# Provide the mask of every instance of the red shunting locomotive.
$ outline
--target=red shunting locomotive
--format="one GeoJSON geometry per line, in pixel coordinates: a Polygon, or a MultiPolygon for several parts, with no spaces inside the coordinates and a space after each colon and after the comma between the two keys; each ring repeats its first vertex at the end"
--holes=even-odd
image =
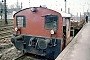
{"type": "Polygon", "coordinates": [[[14,44],[16,48],[22,51],[23,51],[24,55],[26,53],[37,54],[35,55],[45,56],[47,58],[54,59],[59,55],[63,48],[63,46],[68,44],[68,40],[70,36],[69,37],[70,33],[70,24],[67,24],[70,23],[70,17],[65,16],[63,17],[62,17],[61,13],[55,11],[47,8],[39,7],[31,7],[29,8],[28,8],[21,10],[14,14],[14,33],[12,37],[11,38],[12,43],[14,44]],[[63,19],[64,17],[64,21],[65,19],[69,22],[68,23],[67,22],[64,27],[63,20],[63,19]],[[63,37],[64,36],[66,37],[63,37]]]}

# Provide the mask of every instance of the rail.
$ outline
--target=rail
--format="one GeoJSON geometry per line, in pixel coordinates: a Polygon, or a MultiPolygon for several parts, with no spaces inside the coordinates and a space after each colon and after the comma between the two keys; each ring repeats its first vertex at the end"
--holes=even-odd
{"type": "Polygon", "coordinates": [[[48,59],[42,56],[38,56],[33,54],[28,53],[24,54],[20,56],[13,60],[50,60],[52,59],[48,59]]]}

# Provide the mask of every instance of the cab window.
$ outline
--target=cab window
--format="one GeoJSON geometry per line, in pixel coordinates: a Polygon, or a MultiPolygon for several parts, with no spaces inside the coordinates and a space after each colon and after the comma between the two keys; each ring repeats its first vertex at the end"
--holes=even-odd
{"type": "Polygon", "coordinates": [[[16,16],[16,26],[19,27],[26,27],[26,21],[25,16],[16,16]]]}
{"type": "Polygon", "coordinates": [[[46,15],[45,18],[45,29],[49,29],[50,30],[54,29],[58,29],[58,16],[56,15],[46,15]]]}

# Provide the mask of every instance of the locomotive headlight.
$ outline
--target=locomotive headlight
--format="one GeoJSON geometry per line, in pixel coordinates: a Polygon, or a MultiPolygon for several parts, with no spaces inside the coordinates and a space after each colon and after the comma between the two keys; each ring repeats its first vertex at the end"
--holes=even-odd
{"type": "Polygon", "coordinates": [[[15,31],[18,31],[18,28],[16,26],[15,31]]]}
{"type": "Polygon", "coordinates": [[[50,33],[53,34],[55,33],[54,30],[51,30],[50,33]]]}

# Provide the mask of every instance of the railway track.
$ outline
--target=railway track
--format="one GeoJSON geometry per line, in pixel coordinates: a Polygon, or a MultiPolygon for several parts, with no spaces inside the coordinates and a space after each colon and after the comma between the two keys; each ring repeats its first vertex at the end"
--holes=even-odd
{"type": "Polygon", "coordinates": [[[4,20],[0,20],[0,60],[11,60],[16,57],[20,55],[22,53],[16,49],[13,45],[10,40],[10,38],[12,35],[14,31],[13,20],[8,20],[8,24],[6,24],[5,25],[4,20]]]}
{"type": "Polygon", "coordinates": [[[6,30],[13,29],[14,28],[13,25],[9,25],[11,26],[4,26],[0,27],[0,32],[6,30]]]}
{"type": "Polygon", "coordinates": [[[48,59],[42,56],[39,56],[32,54],[27,53],[13,60],[54,60],[52,59],[48,59]]]}
{"type": "Polygon", "coordinates": [[[14,19],[8,19],[7,22],[8,20],[8,25],[7,23],[6,25],[4,20],[0,20],[0,27],[11,26],[13,26],[14,21],[12,20],[14,19]]]}
{"type": "Polygon", "coordinates": [[[7,38],[12,36],[10,35],[12,35],[14,31],[13,30],[13,26],[6,26],[4,27],[0,27],[0,39],[2,39],[7,38]]]}

